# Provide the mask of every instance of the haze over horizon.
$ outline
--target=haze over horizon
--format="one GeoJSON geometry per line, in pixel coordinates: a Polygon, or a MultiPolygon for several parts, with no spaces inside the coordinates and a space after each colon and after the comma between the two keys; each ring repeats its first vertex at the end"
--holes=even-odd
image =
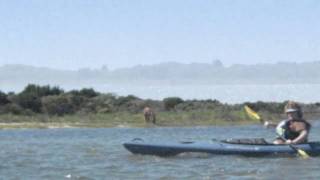
{"type": "Polygon", "coordinates": [[[222,60],[217,59],[210,62],[185,62],[167,61],[151,64],[134,64],[130,66],[124,66],[120,67],[112,68],[106,64],[102,64],[99,68],[99,66],[93,67],[79,67],[78,69],[74,68],[71,69],[67,67],[53,67],[42,65],[20,64],[6,64],[0,65],[0,68],[3,68],[7,66],[17,66],[17,67],[21,66],[21,68],[26,67],[28,67],[38,69],[48,69],[62,71],[71,71],[92,70],[103,70],[105,69],[109,71],[114,71],[126,69],[130,70],[139,67],[148,67],[157,68],[158,66],[165,65],[175,64],[180,65],[197,65],[195,64],[202,65],[207,65],[220,66],[224,68],[230,68],[234,66],[241,66],[251,68],[249,67],[256,66],[270,66],[281,64],[293,64],[304,65],[309,63],[310,64],[316,63],[316,64],[320,63],[320,61],[313,61],[297,62],[283,61],[275,62],[271,62],[251,63],[252,64],[246,63],[242,64],[242,63],[229,64],[229,65],[224,64],[222,60]]]}
{"type": "Polygon", "coordinates": [[[197,1],[185,1],[181,0],[173,1],[112,1],[66,1],[62,0],[52,1],[40,1],[36,0],[24,1],[0,1],[0,66],[7,64],[20,64],[58,69],[73,70],[84,68],[99,68],[105,65],[111,69],[130,67],[140,64],[145,65],[157,64],[165,62],[192,63],[210,63],[218,58],[224,65],[241,64],[249,65],[253,64],[287,62],[308,62],[320,60],[320,31],[320,24],[317,20],[320,16],[320,1],[312,0],[301,1],[295,0],[285,0],[281,1],[271,0],[255,1],[251,0],[233,1],[213,1],[209,0],[197,1]]]}

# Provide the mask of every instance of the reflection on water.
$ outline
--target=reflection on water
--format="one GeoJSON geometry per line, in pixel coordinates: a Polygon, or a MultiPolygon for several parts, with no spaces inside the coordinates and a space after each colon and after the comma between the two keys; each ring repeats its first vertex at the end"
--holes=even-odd
{"type": "MultiPolygon", "coordinates": [[[[47,129],[1,130],[0,153],[1,157],[0,168],[0,179],[284,179],[296,179],[300,178],[307,179],[316,179],[320,178],[319,166],[320,158],[312,158],[308,160],[303,160],[299,158],[277,157],[263,157],[257,158],[251,157],[215,155],[196,153],[187,153],[172,157],[164,158],[153,156],[132,155],[122,147],[122,143],[137,137],[143,138],[147,141],[183,141],[187,140],[198,141],[209,141],[214,138],[221,139],[240,137],[263,137],[270,141],[275,137],[272,130],[257,126],[209,127],[181,128],[120,128],[98,129],[47,129]]],[[[320,140],[319,122],[313,122],[314,128],[311,135],[311,140],[320,140]]]]}

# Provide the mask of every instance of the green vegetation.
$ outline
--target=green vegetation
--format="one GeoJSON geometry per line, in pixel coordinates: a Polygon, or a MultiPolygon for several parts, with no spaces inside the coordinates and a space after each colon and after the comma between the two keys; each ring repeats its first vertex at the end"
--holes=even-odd
{"type": "Polygon", "coordinates": [[[183,100],[181,98],[177,97],[171,97],[163,99],[164,108],[167,110],[173,110],[178,104],[183,103],[183,100]]]}
{"type": "MultiPolygon", "coordinates": [[[[87,88],[66,92],[58,87],[41,86],[30,84],[21,92],[17,94],[0,92],[0,128],[6,128],[35,127],[39,128],[54,127],[113,127],[120,126],[139,127],[150,126],[144,122],[142,111],[144,107],[149,106],[157,113],[157,126],[190,126],[225,125],[255,123],[255,121],[250,119],[243,110],[244,104],[249,106],[260,114],[265,119],[276,121],[282,118],[283,108],[286,102],[262,102],[235,104],[224,104],[216,100],[184,100],[178,97],[169,97],[162,100],[141,99],[132,95],[126,96],[118,96],[114,94],[105,94],[97,92],[91,88],[87,88]]],[[[316,117],[320,111],[320,103],[302,104],[308,118],[316,117]]]]}

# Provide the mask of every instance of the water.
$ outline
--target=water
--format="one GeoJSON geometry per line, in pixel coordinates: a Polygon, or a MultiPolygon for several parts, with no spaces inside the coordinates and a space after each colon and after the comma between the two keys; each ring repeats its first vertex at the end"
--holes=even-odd
{"type": "Polygon", "coordinates": [[[320,101],[320,84],[283,84],[267,85],[263,84],[257,85],[254,84],[250,85],[242,85],[237,85],[148,85],[139,86],[137,85],[95,85],[94,88],[102,92],[113,92],[120,95],[125,95],[132,94],[139,97],[162,100],[163,98],[175,96],[185,99],[216,99],[222,102],[231,103],[240,103],[249,101],[253,102],[258,101],[272,101],[281,102],[287,100],[295,100],[295,101],[307,103],[320,101]]]}
{"type": "MultiPolygon", "coordinates": [[[[200,154],[184,154],[172,157],[164,158],[153,156],[134,155],[122,148],[122,143],[137,137],[143,138],[147,141],[182,141],[186,140],[203,141],[209,141],[214,138],[221,139],[239,137],[264,137],[268,140],[272,140],[274,136],[273,131],[257,125],[251,126],[217,127],[171,128],[120,128],[90,129],[83,128],[67,129],[32,129],[0,130],[0,140],[0,179],[291,179],[320,179],[320,157],[303,160],[297,157],[267,157],[259,158],[235,156],[200,154]]],[[[320,123],[314,122],[310,140],[319,140],[320,132],[320,123]]]]}

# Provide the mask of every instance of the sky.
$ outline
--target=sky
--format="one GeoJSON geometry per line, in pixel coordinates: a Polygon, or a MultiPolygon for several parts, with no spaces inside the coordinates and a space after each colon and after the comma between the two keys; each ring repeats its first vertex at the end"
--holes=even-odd
{"type": "Polygon", "coordinates": [[[134,66],[140,64],[144,65],[172,61],[184,63],[198,62],[209,63],[218,59],[225,65],[288,62],[299,62],[320,61],[320,1],[316,0],[193,0],[79,0],[56,0],[52,1],[34,0],[0,0],[0,66],[7,64],[21,64],[62,69],[98,68],[105,66],[111,69],[134,66]]]}

